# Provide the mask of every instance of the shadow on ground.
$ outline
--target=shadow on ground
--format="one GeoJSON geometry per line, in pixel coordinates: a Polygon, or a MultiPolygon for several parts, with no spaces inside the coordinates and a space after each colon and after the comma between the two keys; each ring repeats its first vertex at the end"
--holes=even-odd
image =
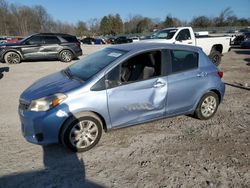
{"type": "Polygon", "coordinates": [[[58,145],[54,145],[48,146],[43,147],[44,157],[43,155],[44,165],[45,169],[41,170],[37,170],[26,172],[17,173],[4,176],[0,178],[0,188],[13,187],[34,188],[38,187],[55,188],[70,188],[68,187],[77,188],[103,188],[103,186],[97,184],[86,179],[85,174],[85,169],[84,162],[79,160],[76,154],[68,151],[64,148],[58,145]]]}
{"type": "Polygon", "coordinates": [[[247,62],[246,65],[250,66],[250,58],[247,58],[243,60],[247,62]]]}
{"type": "Polygon", "coordinates": [[[235,82],[235,84],[229,83],[225,83],[226,85],[240,89],[246,90],[250,91],[250,87],[246,87],[240,84],[236,84],[235,82]]]}
{"type": "Polygon", "coordinates": [[[0,67],[0,78],[1,80],[4,76],[4,72],[9,72],[9,67],[0,67]]]}
{"type": "Polygon", "coordinates": [[[243,55],[250,55],[250,48],[249,50],[243,49],[245,50],[235,50],[235,53],[243,55]]]}

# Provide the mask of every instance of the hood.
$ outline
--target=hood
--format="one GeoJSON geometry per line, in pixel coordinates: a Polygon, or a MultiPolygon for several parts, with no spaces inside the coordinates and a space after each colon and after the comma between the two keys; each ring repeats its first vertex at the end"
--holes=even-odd
{"type": "Polygon", "coordinates": [[[69,78],[61,72],[58,72],[47,76],[40,79],[34,83],[29,87],[21,94],[20,98],[25,100],[28,101],[41,98],[47,96],[57,93],[66,93],[66,92],[79,87],[83,85],[83,83],[81,81],[69,78]]]}
{"type": "Polygon", "coordinates": [[[170,39],[143,39],[145,40],[141,40],[141,42],[150,43],[172,43],[172,40],[170,39]]]}
{"type": "Polygon", "coordinates": [[[14,42],[12,43],[1,43],[0,46],[14,46],[21,45],[21,43],[19,42],[14,42]]]}

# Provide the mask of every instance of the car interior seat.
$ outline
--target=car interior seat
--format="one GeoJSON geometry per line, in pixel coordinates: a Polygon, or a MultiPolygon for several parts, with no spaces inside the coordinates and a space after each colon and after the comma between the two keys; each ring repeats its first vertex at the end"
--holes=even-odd
{"type": "Polygon", "coordinates": [[[143,69],[142,76],[142,79],[147,79],[154,76],[155,74],[155,61],[154,54],[150,53],[147,56],[147,58],[148,56],[146,65],[143,69]]]}

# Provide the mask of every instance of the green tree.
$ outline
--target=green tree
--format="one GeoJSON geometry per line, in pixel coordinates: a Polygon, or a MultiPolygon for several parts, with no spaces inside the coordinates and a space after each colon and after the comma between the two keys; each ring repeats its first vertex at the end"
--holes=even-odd
{"type": "Polygon", "coordinates": [[[101,19],[100,26],[100,32],[103,34],[110,34],[111,26],[111,24],[109,18],[106,16],[105,16],[101,19]]]}
{"type": "Polygon", "coordinates": [[[87,27],[85,22],[81,21],[79,21],[76,26],[76,35],[80,37],[82,37],[86,35],[88,31],[87,27]]]}
{"type": "Polygon", "coordinates": [[[182,22],[177,18],[170,16],[172,15],[167,15],[162,25],[164,26],[162,27],[177,27],[182,25],[182,22]]]}
{"type": "Polygon", "coordinates": [[[116,16],[109,14],[111,15],[105,16],[103,17],[100,23],[100,32],[103,34],[110,34],[115,35],[119,33],[122,33],[123,31],[123,23],[121,18],[119,14],[114,15],[116,16]]]}

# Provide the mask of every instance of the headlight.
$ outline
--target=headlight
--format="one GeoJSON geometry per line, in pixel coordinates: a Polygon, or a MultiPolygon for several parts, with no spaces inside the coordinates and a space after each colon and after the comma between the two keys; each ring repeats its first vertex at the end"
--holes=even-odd
{"type": "Polygon", "coordinates": [[[58,105],[64,100],[68,97],[67,96],[61,93],[59,93],[49,96],[34,100],[32,100],[28,110],[31,111],[38,111],[36,112],[42,111],[46,111],[58,105]]]}

